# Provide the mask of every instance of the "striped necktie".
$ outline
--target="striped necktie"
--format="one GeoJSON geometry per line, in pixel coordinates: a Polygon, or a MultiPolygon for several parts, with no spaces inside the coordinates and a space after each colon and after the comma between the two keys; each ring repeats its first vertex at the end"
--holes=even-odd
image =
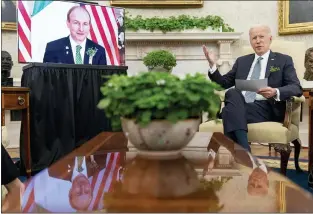
{"type": "Polygon", "coordinates": [[[77,170],[78,172],[82,172],[84,169],[82,166],[84,158],[84,156],[77,156],[77,162],[78,166],[77,170]]]}
{"type": "MultiPolygon", "coordinates": [[[[264,58],[260,57],[257,60],[256,64],[255,65],[250,79],[252,80],[259,79],[260,77],[261,69],[261,65],[260,61],[264,58]]],[[[246,103],[249,103],[254,102],[254,101],[256,97],[256,92],[247,91],[245,94],[244,98],[245,98],[246,103]]]]}
{"type": "Polygon", "coordinates": [[[82,61],[82,57],[80,51],[82,47],[79,45],[77,45],[76,48],[76,57],[75,64],[83,64],[82,61]]]}

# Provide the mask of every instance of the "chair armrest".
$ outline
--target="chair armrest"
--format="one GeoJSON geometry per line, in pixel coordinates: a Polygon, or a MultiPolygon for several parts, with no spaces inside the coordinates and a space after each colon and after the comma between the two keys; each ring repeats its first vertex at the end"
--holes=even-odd
{"type": "Polygon", "coordinates": [[[215,94],[219,96],[222,102],[224,102],[225,98],[225,90],[221,91],[215,91],[215,94]]]}
{"type": "Polygon", "coordinates": [[[295,97],[295,96],[291,98],[292,102],[295,103],[301,103],[305,102],[305,97],[303,96],[299,97],[295,97]]]}
{"type": "MultiPolygon", "coordinates": [[[[291,97],[290,99],[286,100],[286,109],[284,121],[283,126],[289,129],[290,125],[292,122],[292,115],[294,111],[298,108],[299,108],[301,103],[305,102],[305,97],[303,96],[299,97],[291,97]]],[[[299,116],[300,118],[300,113],[299,116]]],[[[296,123],[295,125],[297,125],[296,123]]]]}

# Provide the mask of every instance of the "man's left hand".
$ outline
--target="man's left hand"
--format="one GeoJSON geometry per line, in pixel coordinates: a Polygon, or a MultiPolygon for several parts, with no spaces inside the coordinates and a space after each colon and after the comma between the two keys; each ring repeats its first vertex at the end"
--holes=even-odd
{"type": "Polygon", "coordinates": [[[259,89],[259,91],[257,93],[268,99],[269,98],[271,98],[277,95],[277,90],[274,88],[268,87],[263,88],[259,89]]]}

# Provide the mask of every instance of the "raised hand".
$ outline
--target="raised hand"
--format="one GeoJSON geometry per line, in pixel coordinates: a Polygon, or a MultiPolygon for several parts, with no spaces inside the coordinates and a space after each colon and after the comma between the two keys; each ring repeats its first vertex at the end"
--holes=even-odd
{"type": "Polygon", "coordinates": [[[204,45],[202,46],[204,54],[210,65],[210,67],[213,67],[214,64],[216,64],[216,55],[212,52],[214,51],[208,51],[207,47],[204,45]]]}

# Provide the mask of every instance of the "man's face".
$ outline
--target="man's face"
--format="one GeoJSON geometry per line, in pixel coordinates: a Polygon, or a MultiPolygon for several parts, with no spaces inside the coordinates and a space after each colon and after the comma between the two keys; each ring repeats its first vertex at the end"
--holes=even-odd
{"type": "Polygon", "coordinates": [[[305,63],[305,67],[306,69],[311,71],[312,73],[313,71],[313,50],[309,55],[305,63]]]}
{"type": "Polygon", "coordinates": [[[92,193],[91,186],[88,180],[88,178],[83,175],[79,175],[74,179],[72,183],[72,187],[70,190],[70,199],[75,206],[79,210],[86,210],[90,204],[92,199],[92,193]]]}
{"type": "Polygon", "coordinates": [[[2,51],[1,62],[2,62],[1,69],[3,71],[10,71],[12,69],[13,63],[11,55],[7,52],[6,51],[2,51]]]}
{"type": "Polygon", "coordinates": [[[272,36],[269,33],[265,27],[258,27],[251,29],[249,33],[250,39],[250,43],[256,54],[260,56],[264,54],[270,49],[270,45],[272,40],[272,36]]]}
{"type": "Polygon", "coordinates": [[[69,28],[71,36],[76,42],[80,44],[82,42],[86,39],[90,31],[90,19],[88,14],[85,10],[81,8],[77,8],[72,11],[69,17],[70,18],[68,22],[67,20],[67,27],[69,28]]]}
{"type": "Polygon", "coordinates": [[[249,195],[258,195],[263,196],[268,194],[269,183],[267,175],[264,171],[259,168],[255,168],[249,177],[248,184],[248,191],[249,195]]]}

